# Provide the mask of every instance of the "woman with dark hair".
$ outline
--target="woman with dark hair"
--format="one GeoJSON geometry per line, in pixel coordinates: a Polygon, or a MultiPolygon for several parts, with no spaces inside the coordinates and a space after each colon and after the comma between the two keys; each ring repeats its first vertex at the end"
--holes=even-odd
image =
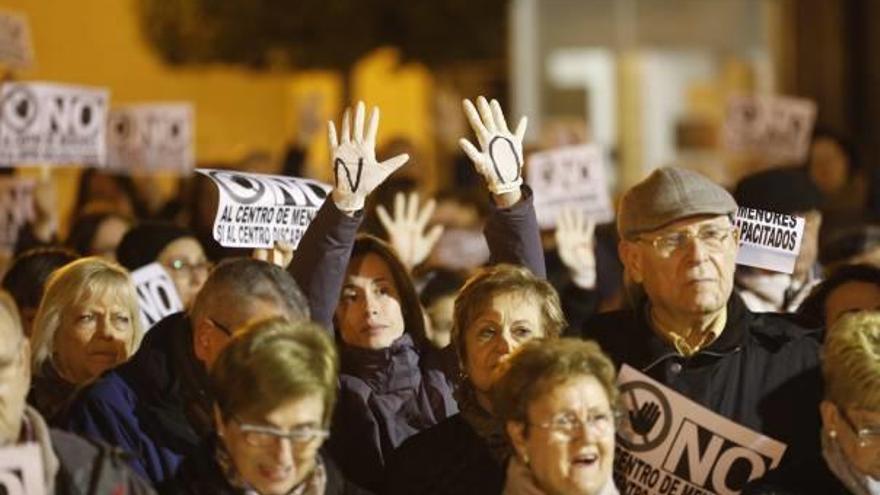
{"type": "Polygon", "coordinates": [[[805,324],[812,327],[832,328],[836,321],[846,314],[866,310],[880,310],[880,268],[870,265],[860,264],[843,266],[834,271],[829,277],[816,287],[798,309],[798,314],[805,324]]]}
{"type": "MultiPolygon", "coordinates": [[[[293,259],[291,271],[308,296],[313,320],[335,329],[341,360],[339,400],[328,448],[348,478],[369,489],[382,488],[386,460],[393,450],[410,436],[436,424],[457,411],[449,380],[442,370],[442,361],[425,337],[423,313],[408,272],[389,246],[373,237],[356,238],[366,197],[409,158],[404,154],[380,163],[376,161],[374,151],[379,112],[375,108],[365,128],[364,105],[359,103],[352,132],[350,111],[346,111],[339,142],[331,122],[329,135],[336,175],[336,187],[308,228],[293,259]]],[[[521,191],[519,178],[509,190],[493,190],[498,207],[487,223],[487,238],[497,261],[519,262],[527,258],[529,266],[543,273],[543,259],[530,195],[521,191]]],[[[517,170],[507,170],[509,176],[521,177],[517,170]]],[[[513,166],[522,166],[519,159],[513,166]]]]}
{"type": "Polygon", "coordinates": [[[65,245],[82,256],[99,256],[114,261],[116,260],[116,249],[124,236],[131,226],[131,220],[119,214],[111,212],[104,212],[100,213],[89,213],[78,217],[72,226],[65,245]]]}

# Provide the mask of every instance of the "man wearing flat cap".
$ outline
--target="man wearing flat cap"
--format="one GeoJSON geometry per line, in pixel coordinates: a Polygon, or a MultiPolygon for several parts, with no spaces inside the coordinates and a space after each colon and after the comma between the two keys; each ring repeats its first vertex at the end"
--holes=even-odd
{"type": "Polygon", "coordinates": [[[627,278],[645,294],[633,309],[600,314],[586,323],[582,336],[596,340],[617,365],[628,364],[707,408],[753,430],[764,433],[789,445],[788,453],[818,452],[819,404],[818,343],[805,330],[776,315],[751,313],[732,288],[739,235],[733,223],[737,204],[728,192],[697,172],[671,167],[658,169],[624,194],[618,213],[619,253],[627,278]]]}

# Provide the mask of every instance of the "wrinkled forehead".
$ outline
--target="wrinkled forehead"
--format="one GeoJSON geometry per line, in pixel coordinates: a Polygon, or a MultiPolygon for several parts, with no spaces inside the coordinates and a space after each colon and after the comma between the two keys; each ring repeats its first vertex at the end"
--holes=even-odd
{"type": "Polygon", "coordinates": [[[98,303],[107,304],[128,308],[128,297],[130,293],[127,289],[127,283],[120,280],[106,279],[102,281],[92,280],[81,287],[79,293],[73,298],[73,305],[78,306],[85,306],[98,303]]]}
{"type": "Polygon", "coordinates": [[[653,231],[643,234],[646,237],[655,237],[678,231],[696,231],[707,226],[728,227],[732,226],[731,218],[727,215],[696,215],[677,220],[653,231]]]}

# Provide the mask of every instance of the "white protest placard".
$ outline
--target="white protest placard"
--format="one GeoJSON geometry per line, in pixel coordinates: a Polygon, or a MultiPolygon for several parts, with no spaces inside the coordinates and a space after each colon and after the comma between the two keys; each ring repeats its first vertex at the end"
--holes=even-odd
{"type": "Polygon", "coordinates": [[[225,247],[248,248],[270,248],[278,241],[286,242],[296,247],[308,226],[327,197],[331,187],[315,180],[274,175],[241,172],[232,170],[195,169],[200,173],[212,179],[219,189],[219,204],[214,223],[213,238],[225,247]]]}
{"type": "Polygon", "coordinates": [[[46,495],[43,466],[40,448],[35,442],[23,445],[4,448],[0,449],[0,493],[8,495],[46,495]]]}
{"type": "Polygon", "coordinates": [[[18,236],[21,226],[35,219],[34,194],[36,183],[34,179],[11,177],[0,177],[0,253],[12,255],[18,236]]]}
{"type": "Polygon", "coordinates": [[[539,226],[543,229],[554,228],[559,214],[565,206],[569,206],[582,210],[587,217],[599,223],[609,222],[614,215],[605,174],[603,155],[601,148],[596,145],[580,145],[560,148],[534,154],[528,159],[527,180],[533,191],[535,208],[539,226]]]}
{"type": "Polygon", "coordinates": [[[103,164],[105,159],[105,134],[109,93],[106,89],[48,83],[6,83],[0,91],[0,164],[15,165],[57,163],[103,164]]]}
{"type": "Polygon", "coordinates": [[[736,263],[789,274],[793,272],[796,260],[801,247],[805,225],[805,218],[741,206],[737,210],[735,223],[739,230],[740,243],[736,263]]]}
{"type": "Polygon", "coordinates": [[[14,69],[21,69],[31,67],[34,61],[29,25],[25,16],[18,13],[7,11],[0,11],[0,63],[14,69]]]}
{"type": "Polygon", "coordinates": [[[708,410],[625,364],[620,371],[618,380],[624,420],[617,433],[617,445],[614,464],[614,479],[621,494],[664,495],[668,494],[717,495],[738,494],[746,483],[761,476],[778,465],[786,451],[786,445],[744,427],[708,410]]]}
{"type": "Polygon", "coordinates": [[[193,141],[195,128],[193,106],[186,103],[157,103],[151,104],[127,105],[111,109],[108,119],[107,142],[107,165],[111,168],[128,172],[141,171],[172,171],[183,175],[191,173],[194,166],[195,156],[193,141]]]}
{"type": "Polygon", "coordinates": [[[724,137],[726,146],[732,150],[758,153],[770,163],[783,164],[802,162],[807,156],[813,127],[816,116],[816,104],[810,100],[790,97],[772,96],[732,96],[728,102],[724,127],[724,137]]]}
{"type": "Polygon", "coordinates": [[[140,315],[144,331],[148,330],[165,317],[171,314],[179,312],[184,309],[173,281],[165,269],[158,263],[151,263],[132,272],[132,278],[135,285],[139,303],[140,315]]]}

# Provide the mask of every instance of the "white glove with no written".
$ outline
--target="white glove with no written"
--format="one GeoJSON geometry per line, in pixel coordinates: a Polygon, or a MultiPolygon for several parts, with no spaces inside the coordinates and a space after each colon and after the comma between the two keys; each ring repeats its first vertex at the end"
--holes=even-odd
{"type": "Polygon", "coordinates": [[[366,197],[382,183],[392,173],[408,161],[410,155],[404,154],[398,155],[382,162],[377,162],[375,154],[375,144],[379,119],[379,110],[375,106],[371,112],[369,122],[365,133],[365,106],[363,102],[359,102],[356,107],[353,134],[351,130],[351,116],[350,109],[346,109],[343,118],[340,140],[337,139],[336,128],[332,121],[328,122],[328,136],[334,171],[335,187],[332,193],[333,201],[340,210],[349,213],[357,211],[363,208],[366,197]]]}
{"type": "Polygon", "coordinates": [[[510,132],[500,105],[495,99],[489,102],[481,95],[477,100],[477,108],[467,99],[463,100],[464,111],[476,135],[480,147],[480,151],[465,138],[460,139],[459,144],[463,150],[473,162],[478,173],[483,177],[492,193],[498,195],[519,190],[522,183],[522,174],[523,158],[522,143],[527,125],[527,117],[521,118],[514,134],[510,132]]]}
{"type": "Polygon", "coordinates": [[[568,269],[573,282],[579,287],[585,289],[591,289],[595,287],[596,281],[596,260],[594,250],[594,237],[595,223],[586,219],[582,210],[567,208],[562,210],[557,221],[555,235],[559,256],[568,269]]]}

